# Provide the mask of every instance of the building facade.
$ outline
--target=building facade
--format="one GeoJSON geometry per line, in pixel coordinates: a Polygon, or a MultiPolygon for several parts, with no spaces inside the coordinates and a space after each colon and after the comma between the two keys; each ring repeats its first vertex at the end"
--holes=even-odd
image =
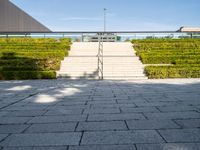
{"type": "Polygon", "coordinates": [[[38,21],[25,12],[21,9],[8,0],[0,0],[0,32],[50,32],[51,30],[46,27],[38,21]]]}
{"type": "MultiPolygon", "coordinates": [[[[117,42],[117,35],[113,34],[105,34],[101,37],[103,42],[117,42]]],[[[86,35],[82,37],[83,40],[81,41],[88,42],[98,42],[99,40],[99,36],[97,35],[86,35]]]]}
{"type": "Polygon", "coordinates": [[[194,27],[196,28],[190,27],[181,27],[179,31],[182,32],[200,32],[200,28],[194,27]]]}

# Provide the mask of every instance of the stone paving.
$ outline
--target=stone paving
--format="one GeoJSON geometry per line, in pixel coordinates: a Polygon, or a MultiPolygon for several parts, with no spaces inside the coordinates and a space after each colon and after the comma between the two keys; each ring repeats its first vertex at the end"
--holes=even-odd
{"type": "Polygon", "coordinates": [[[121,81],[113,81],[107,80],[103,81],[77,80],[63,80],[47,80],[25,81],[6,81],[0,82],[0,150],[200,150],[200,79],[149,80],[121,81]]]}

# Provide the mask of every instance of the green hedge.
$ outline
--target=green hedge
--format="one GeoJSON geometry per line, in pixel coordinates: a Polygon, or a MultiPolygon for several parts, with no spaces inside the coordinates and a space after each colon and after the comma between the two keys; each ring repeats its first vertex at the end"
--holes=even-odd
{"type": "Polygon", "coordinates": [[[26,58],[29,59],[27,58],[32,59],[42,59],[47,58],[45,59],[51,58],[55,58],[62,59],[69,54],[68,53],[66,50],[66,52],[62,52],[54,50],[56,51],[52,52],[42,52],[44,51],[40,52],[41,51],[34,52],[36,51],[32,52],[13,52],[15,51],[11,52],[3,52],[1,53],[0,51],[0,59],[24,59],[26,58]]]}
{"type": "Polygon", "coordinates": [[[71,41],[70,39],[66,38],[59,39],[59,40],[47,38],[40,39],[39,37],[38,39],[32,38],[0,38],[0,79],[2,80],[21,79],[52,79],[56,78],[56,70],[60,69],[61,60],[63,60],[65,56],[67,56],[70,49],[71,41]]]}
{"type": "Polygon", "coordinates": [[[145,66],[145,71],[147,75],[150,79],[156,79],[173,78],[200,78],[200,67],[189,67],[191,66],[186,67],[182,66],[184,67],[178,66],[180,67],[174,66],[147,66],[146,68],[145,66]]]}
{"type": "Polygon", "coordinates": [[[155,55],[141,54],[140,57],[141,61],[145,64],[175,64],[179,63],[177,64],[183,63],[181,64],[189,62],[188,60],[193,60],[193,63],[198,63],[200,58],[200,55],[164,55],[158,54],[160,55],[155,55]]]}
{"type": "Polygon", "coordinates": [[[56,72],[54,71],[0,71],[0,80],[18,80],[33,79],[55,79],[56,77],[56,72]]]}
{"type": "Polygon", "coordinates": [[[42,71],[55,70],[59,70],[60,68],[60,63],[61,63],[59,59],[20,59],[22,60],[16,59],[12,59],[14,60],[0,60],[0,71],[3,70],[11,71],[29,70],[37,70],[42,71]]]}
{"type": "Polygon", "coordinates": [[[132,42],[137,55],[140,57],[141,61],[145,64],[159,64],[159,66],[148,66],[145,70],[148,77],[151,78],[199,78],[200,76],[200,39],[147,39],[143,40],[133,40],[132,42]],[[170,64],[173,66],[165,66],[165,64],[170,64]]]}
{"type": "Polygon", "coordinates": [[[133,40],[132,42],[134,45],[136,49],[140,49],[141,51],[141,49],[145,50],[149,49],[150,50],[154,49],[155,50],[160,49],[158,50],[163,49],[170,49],[172,48],[177,49],[196,48],[200,48],[200,40],[198,39],[145,39],[143,40],[133,40]]]}

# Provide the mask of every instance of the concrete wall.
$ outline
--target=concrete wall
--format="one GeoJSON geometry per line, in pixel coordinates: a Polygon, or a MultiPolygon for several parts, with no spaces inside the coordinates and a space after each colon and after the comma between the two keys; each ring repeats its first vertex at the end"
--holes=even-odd
{"type": "Polygon", "coordinates": [[[0,32],[39,32],[50,31],[49,29],[40,23],[32,17],[19,8],[11,2],[8,0],[0,0],[0,32]]]}

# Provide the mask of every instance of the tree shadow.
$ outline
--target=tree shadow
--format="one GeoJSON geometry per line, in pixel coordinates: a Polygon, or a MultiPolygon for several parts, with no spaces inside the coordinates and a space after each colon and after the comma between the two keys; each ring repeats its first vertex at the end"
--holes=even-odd
{"type": "Polygon", "coordinates": [[[0,71],[0,80],[16,80],[35,79],[54,79],[56,76],[56,74],[54,70],[59,69],[59,65],[58,60],[54,60],[32,58],[24,56],[19,56],[17,53],[13,52],[3,52],[1,57],[0,58],[0,66],[1,64],[0,71]]]}
{"type": "MultiPolygon", "coordinates": [[[[113,121],[128,121],[147,120],[152,119],[150,115],[155,115],[155,119],[159,122],[166,121],[173,121],[177,119],[183,120],[184,119],[200,119],[200,79],[183,79],[175,80],[171,79],[163,80],[114,80],[116,81],[108,80],[97,81],[95,80],[71,80],[61,79],[59,80],[43,80],[11,81],[4,81],[0,82],[0,114],[1,124],[10,124],[16,121],[16,117],[20,117],[20,119],[26,119],[26,121],[20,124],[27,124],[31,126],[34,123],[44,124],[57,123],[66,123],[73,122],[78,123],[86,121],[93,121],[87,119],[96,116],[95,120],[92,122],[101,122],[100,118],[107,119],[106,122],[113,121]],[[10,123],[4,122],[4,118],[10,118],[10,123]],[[158,119],[157,114],[163,114],[163,118],[158,119]],[[124,118],[125,116],[131,114],[133,118],[124,118]],[[138,115],[142,117],[137,119],[133,116],[138,115]],[[167,111],[161,111],[169,107],[171,109],[167,111]],[[139,112],[135,110],[142,108],[139,112]],[[170,113],[170,117],[166,116],[170,113]],[[125,115],[120,117],[119,115],[125,115]]],[[[188,148],[187,145],[181,145],[181,149],[188,148]]],[[[166,146],[161,146],[161,150],[165,150],[166,146]]],[[[180,148],[179,142],[175,147],[180,148]]],[[[126,129],[132,131],[136,130],[126,129]]],[[[192,143],[196,141],[189,141],[192,143]]],[[[129,143],[137,145],[136,143],[129,143]]]]}
{"type": "MultiPolygon", "coordinates": [[[[188,98],[193,92],[195,96],[200,96],[200,79],[181,79],[175,80],[177,79],[155,80],[85,80],[80,78],[76,80],[65,79],[53,80],[30,80],[24,81],[20,80],[16,81],[1,81],[0,84],[1,97],[8,95],[22,95],[26,97],[31,97],[30,103],[41,103],[37,99],[37,95],[48,95],[46,96],[51,97],[55,100],[53,102],[51,99],[49,103],[47,99],[44,103],[49,104],[53,103],[52,105],[58,102],[67,100],[67,98],[74,97],[78,97],[85,93],[87,93],[89,88],[90,91],[88,95],[93,92],[94,88],[99,90],[99,96],[106,97],[106,93],[112,94],[110,96],[116,97],[123,93],[128,97],[137,96],[139,95],[143,97],[147,97],[147,99],[153,95],[160,95],[165,97],[167,94],[168,99],[155,99],[155,102],[162,102],[166,100],[168,101],[173,101],[177,104],[182,101],[180,100],[169,99],[172,98],[170,95],[176,94],[182,98],[181,94],[188,94],[188,98]],[[113,95],[112,93],[113,89],[115,91],[113,95]],[[34,93],[30,95],[29,93],[34,93]],[[68,89],[72,89],[71,91],[68,89]],[[33,95],[35,95],[33,99],[33,95]]],[[[193,105],[192,102],[200,103],[200,100],[196,99],[194,101],[191,99],[189,104],[193,105]]],[[[153,100],[150,100],[146,102],[153,102],[153,100]]],[[[25,99],[21,101],[26,101],[25,99]]]]}
{"type": "Polygon", "coordinates": [[[76,76],[72,76],[68,74],[59,75],[58,78],[59,79],[72,79],[77,80],[84,79],[88,80],[86,79],[99,79],[99,72],[97,68],[96,70],[91,73],[87,73],[86,71],[82,74],[84,75],[76,76]]]}

